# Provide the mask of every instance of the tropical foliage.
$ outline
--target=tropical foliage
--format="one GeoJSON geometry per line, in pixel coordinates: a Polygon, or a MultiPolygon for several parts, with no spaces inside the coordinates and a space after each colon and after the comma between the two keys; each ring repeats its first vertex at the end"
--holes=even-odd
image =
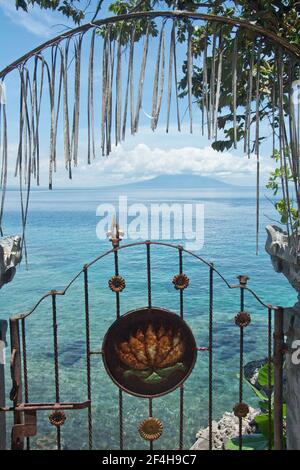
{"type": "MultiPolygon", "coordinates": [[[[65,16],[72,19],[76,24],[80,23],[85,16],[85,8],[80,7],[80,0],[16,0],[16,8],[28,12],[28,8],[31,6],[38,6],[42,9],[55,11],[55,10],[61,13],[65,16]]],[[[87,1],[87,6],[90,2],[87,1]]]]}
{"type": "MultiPolygon", "coordinates": [[[[257,405],[261,412],[254,418],[254,422],[259,432],[252,434],[243,436],[243,450],[267,450],[270,442],[272,450],[274,447],[274,395],[273,391],[274,383],[274,369],[272,365],[270,370],[268,362],[259,369],[256,386],[252,384],[249,380],[245,379],[244,380],[258,399],[257,405]],[[271,412],[269,416],[269,400],[271,404],[271,412]]],[[[239,438],[233,438],[227,441],[226,448],[228,450],[239,450],[239,438]]],[[[283,418],[286,419],[286,405],[284,402],[283,407],[283,418]]]]}

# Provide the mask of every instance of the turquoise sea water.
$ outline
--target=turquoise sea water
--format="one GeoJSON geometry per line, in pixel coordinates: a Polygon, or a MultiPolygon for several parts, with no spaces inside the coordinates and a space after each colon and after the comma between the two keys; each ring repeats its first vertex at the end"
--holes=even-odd
{"type": "MultiPolygon", "coordinates": [[[[110,248],[109,242],[96,238],[96,207],[103,202],[115,202],[118,195],[113,192],[100,190],[57,191],[32,191],[27,237],[29,260],[28,270],[22,263],[13,282],[1,289],[1,319],[29,310],[42,294],[52,289],[63,289],[84,264],[110,248]]],[[[152,202],[197,202],[205,205],[204,247],[197,253],[207,260],[214,262],[216,267],[229,282],[235,284],[238,273],[250,275],[249,286],[266,302],[275,305],[293,305],[297,297],[283,276],[274,272],[269,257],[264,253],[265,233],[264,227],[276,216],[269,201],[262,196],[261,212],[260,255],[255,255],[255,195],[252,189],[233,188],[220,190],[150,191],[133,191],[128,194],[129,202],[141,202],[148,205],[152,202]]],[[[239,291],[227,289],[222,280],[216,277],[214,288],[214,419],[220,417],[224,411],[231,410],[238,399],[239,331],[233,320],[239,308],[239,291]]],[[[85,401],[86,395],[84,306],[83,280],[80,276],[74,283],[66,296],[57,298],[58,335],[61,401],[85,401]]],[[[55,398],[51,298],[47,298],[26,321],[28,358],[29,400],[33,402],[54,402],[55,398]]],[[[99,355],[92,357],[92,385],[94,440],[94,448],[115,449],[119,446],[118,390],[107,375],[99,355]]],[[[91,332],[91,347],[96,350],[101,347],[104,334],[115,317],[115,297],[106,284],[115,271],[111,255],[91,267],[89,275],[91,332]]],[[[199,347],[208,345],[208,269],[194,258],[184,255],[184,272],[190,277],[190,285],[186,292],[184,301],[185,319],[192,329],[199,347]]],[[[208,407],[208,352],[199,352],[196,365],[185,386],[184,429],[184,447],[190,447],[199,428],[207,425],[208,407]]],[[[120,273],[126,280],[126,288],[121,295],[121,313],[147,305],[147,281],[145,246],[122,250],[119,255],[120,273]]],[[[179,312],[179,296],[170,281],[178,271],[178,258],[175,250],[154,246],[152,250],[152,304],[179,312]]],[[[179,389],[153,401],[153,414],[163,422],[164,432],[160,440],[154,444],[156,449],[178,449],[179,430],[179,389]]],[[[267,353],[267,312],[247,293],[245,297],[246,309],[252,314],[252,321],[245,334],[245,361],[263,358],[267,353]]],[[[124,394],[124,446],[128,449],[142,449],[148,446],[137,433],[137,426],[148,414],[148,401],[124,394]]],[[[87,411],[66,411],[67,420],[62,429],[63,447],[68,448],[87,448],[87,411]]],[[[38,435],[32,439],[32,447],[55,447],[55,431],[48,421],[48,412],[38,412],[38,435]]],[[[5,232],[15,234],[20,230],[20,215],[17,205],[18,193],[11,190],[8,194],[5,232]]],[[[245,400],[255,406],[251,393],[245,388],[245,400]]],[[[7,365],[7,395],[10,387],[7,365]]]]}

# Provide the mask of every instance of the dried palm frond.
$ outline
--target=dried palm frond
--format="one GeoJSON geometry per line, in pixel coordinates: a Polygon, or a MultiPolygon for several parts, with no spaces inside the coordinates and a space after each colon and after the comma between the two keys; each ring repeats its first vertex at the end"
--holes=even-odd
{"type": "Polygon", "coordinates": [[[68,92],[68,59],[70,40],[67,40],[65,47],[60,49],[61,53],[61,70],[63,85],[63,103],[64,135],[64,144],[65,166],[67,170],[68,168],[69,174],[69,178],[73,177],[72,176],[71,165],[71,149],[70,136],[69,115],[68,92]]]}
{"type": "Polygon", "coordinates": [[[94,58],[95,42],[95,38],[96,30],[94,29],[92,33],[91,39],[89,59],[88,78],[88,86],[87,109],[88,133],[88,138],[87,161],[89,165],[91,162],[91,153],[95,160],[95,134],[94,111],[94,58]]]}
{"type": "Polygon", "coordinates": [[[149,27],[147,27],[146,35],[144,44],[140,74],[138,89],[138,92],[136,108],[134,120],[133,131],[135,134],[138,130],[138,126],[139,122],[140,111],[142,107],[143,92],[146,66],[148,53],[149,39],[149,27]]]}
{"type": "Polygon", "coordinates": [[[168,79],[168,83],[167,104],[167,115],[166,130],[167,134],[169,132],[170,118],[171,101],[172,93],[173,80],[172,76],[173,72],[174,52],[175,42],[175,22],[173,21],[170,37],[170,41],[169,60],[168,79]]]}
{"type": "Polygon", "coordinates": [[[255,42],[253,42],[251,51],[250,60],[250,65],[248,73],[248,92],[246,108],[245,113],[245,117],[244,140],[244,153],[248,155],[248,158],[250,158],[250,154],[251,132],[251,117],[253,90],[253,76],[254,64],[255,46],[255,42]]]}
{"type": "Polygon", "coordinates": [[[233,121],[233,127],[234,143],[234,147],[236,150],[237,146],[237,71],[238,49],[238,38],[237,33],[236,33],[233,44],[233,51],[232,72],[232,95],[233,99],[232,99],[233,121]]]}
{"type": "Polygon", "coordinates": [[[122,26],[119,35],[117,49],[117,55],[116,78],[116,88],[115,111],[115,143],[117,146],[121,139],[121,127],[122,105],[122,36],[123,24],[122,26]]]}
{"type": "Polygon", "coordinates": [[[208,76],[207,63],[208,41],[208,34],[206,30],[204,47],[203,62],[203,106],[206,110],[207,127],[208,137],[209,141],[211,138],[211,123],[210,116],[209,97],[208,76]]]}
{"type": "Polygon", "coordinates": [[[177,126],[179,133],[181,130],[181,124],[179,108],[179,103],[178,88],[178,84],[177,65],[177,57],[176,50],[175,31],[175,26],[173,32],[174,36],[174,40],[173,44],[174,44],[173,50],[174,74],[175,87],[176,93],[176,102],[177,122],[177,126]]]}
{"type": "Polygon", "coordinates": [[[192,90],[193,68],[192,47],[192,37],[190,32],[188,33],[187,48],[187,80],[188,96],[188,100],[189,118],[190,124],[189,129],[190,127],[190,133],[194,132],[193,131],[193,124],[192,103],[192,90]]]}
{"type": "Polygon", "coordinates": [[[212,45],[211,70],[210,81],[209,107],[209,118],[210,122],[209,124],[211,131],[212,134],[214,129],[215,113],[215,87],[216,83],[215,82],[216,62],[217,58],[216,49],[217,34],[215,30],[213,34],[212,45]]]}
{"type": "Polygon", "coordinates": [[[153,131],[156,129],[160,112],[162,99],[164,88],[165,59],[165,46],[164,27],[163,23],[161,30],[159,38],[158,50],[157,57],[155,73],[154,78],[153,92],[152,103],[152,111],[151,128],[153,131]]]}
{"type": "Polygon", "coordinates": [[[222,27],[219,34],[218,55],[217,80],[216,87],[216,93],[214,107],[215,105],[214,116],[214,136],[216,140],[217,138],[218,124],[218,119],[219,105],[220,97],[221,83],[222,75],[223,53],[224,53],[223,46],[223,32],[222,27]]]}
{"type": "Polygon", "coordinates": [[[133,134],[134,111],[134,99],[133,76],[133,65],[134,53],[135,31],[135,27],[133,26],[130,39],[130,48],[128,66],[127,79],[125,95],[125,99],[123,119],[122,130],[122,140],[124,140],[126,135],[127,115],[128,111],[129,95],[130,95],[131,122],[131,131],[133,134]]]}
{"type": "Polygon", "coordinates": [[[257,159],[256,184],[256,252],[258,255],[259,241],[259,233],[260,211],[260,143],[259,139],[260,121],[260,76],[261,58],[261,54],[262,44],[260,40],[257,56],[256,75],[256,123],[255,144],[255,148],[257,159]]]}
{"type": "Polygon", "coordinates": [[[5,200],[7,184],[7,178],[8,156],[8,145],[7,130],[7,126],[6,105],[4,100],[3,104],[0,102],[0,118],[1,122],[0,131],[0,135],[2,147],[2,152],[1,159],[2,157],[1,166],[1,195],[0,216],[0,235],[3,236],[3,219],[5,200]],[[3,130],[3,134],[1,136],[1,125],[3,130]]]}

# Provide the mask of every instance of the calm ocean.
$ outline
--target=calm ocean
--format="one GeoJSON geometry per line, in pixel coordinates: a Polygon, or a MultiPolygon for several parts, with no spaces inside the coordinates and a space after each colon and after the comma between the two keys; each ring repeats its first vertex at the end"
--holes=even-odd
{"type": "MultiPolygon", "coordinates": [[[[32,191],[27,233],[28,271],[23,262],[12,283],[1,290],[1,319],[29,310],[42,295],[50,289],[63,289],[82,266],[111,247],[108,241],[98,240],[96,233],[96,209],[99,204],[116,202],[118,193],[100,190],[32,191]]],[[[278,219],[271,204],[263,195],[261,203],[260,255],[255,255],[255,190],[239,188],[217,190],[151,191],[136,190],[127,194],[129,202],[141,202],[148,205],[152,202],[196,202],[204,204],[205,218],[205,233],[204,246],[197,254],[214,263],[216,267],[230,283],[236,283],[237,274],[247,274],[250,278],[249,285],[265,302],[275,305],[292,306],[297,296],[283,276],[274,272],[269,258],[264,250],[266,234],[264,228],[273,219],[278,219]]],[[[239,308],[239,290],[229,290],[219,278],[215,280],[214,319],[214,418],[218,418],[238,401],[239,331],[233,320],[239,308]]],[[[82,277],[72,285],[68,295],[57,298],[58,334],[60,371],[61,401],[86,400],[84,305],[82,277]]],[[[49,297],[28,319],[26,324],[28,356],[29,398],[33,402],[55,402],[51,301],[49,297]]],[[[92,388],[94,431],[94,447],[104,449],[118,449],[118,391],[105,372],[100,355],[92,357],[92,388]]],[[[114,271],[113,258],[109,256],[93,266],[90,271],[91,348],[100,349],[104,334],[115,317],[115,297],[106,284],[114,271]]],[[[185,294],[185,319],[193,330],[198,346],[206,346],[208,339],[208,269],[193,258],[184,255],[184,272],[190,277],[190,285],[185,294]]],[[[190,447],[199,428],[207,425],[208,407],[208,367],[207,352],[200,352],[193,372],[185,385],[184,434],[184,447],[190,447]]],[[[121,295],[121,313],[147,304],[145,246],[120,251],[120,273],[126,280],[126,288],[121,295]]],[[[152,304],[179,312],[179,297],[171,282],[178,269],[178,260],[175,250],[153,246],[152,253],[152,304]]],[[[178,449],[179,394],[178,390],[153,401],[153,414],[163,422],[165,432],[155,445],[156,449],[178,449]]],[[[263,358],[267,353],[267,333],[266,312],[249,296],[245,295],[246,309],[251,313],[252,321],[245,334],[245,361],[263,358]]],[[[138,423],[148,415],[148,402],[124,394],[124,446],[128,449],[148,448],[137,432],[138,423]]],[[[62,429],[63,447],[68,448],[87,448],[87,411],[66,411],[67,420],[62,429]]],[[[55,431],[48,421],[48,412],[40,412],[38,416],[38,436],[32,439],[32,447],[55,446],[55,431]]],[[[9,191],[5,224],[6,234],[17,234],[20,229],[20,216],[17,191],[9,191]]],[[[245,387],[245,401],[256,406],[251,394],[245,387]]],[[[7,395],[10,387],[9,369],[7,365],[7,395]]]]}

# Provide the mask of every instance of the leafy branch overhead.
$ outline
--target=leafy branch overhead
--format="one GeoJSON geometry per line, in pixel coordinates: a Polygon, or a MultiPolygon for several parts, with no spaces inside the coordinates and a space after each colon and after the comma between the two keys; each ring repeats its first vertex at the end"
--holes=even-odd
{"type": "MultiPolygon", "coordinates": [[[[80,3],[82,4],[83,2],[79,0],[15,0],[16,8],[28,12],[29,7],[36,6],[40,7],[42,9],[55,11],[55,10],[59,12],[68,18],[71,18],[75,24],[79,24],[85,17],[85,9],[80,8],[80,3]]],[[[87,2],[86,6],[91,2],[87,2]]]]}

